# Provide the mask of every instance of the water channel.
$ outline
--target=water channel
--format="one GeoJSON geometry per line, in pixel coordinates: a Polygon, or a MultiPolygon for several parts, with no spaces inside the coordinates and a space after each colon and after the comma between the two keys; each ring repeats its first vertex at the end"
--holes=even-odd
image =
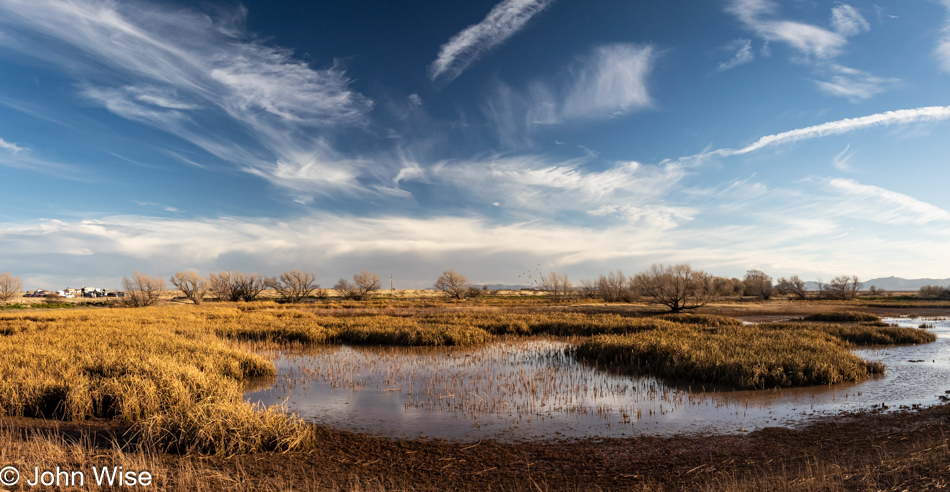
{"type": "Polygon", "coordinates": [[[616,437],[686,433],[740,433],[771,426],[795,426],[826,416],[875,408],[885,411],[938,404],[950,389],[950,318],[886,318],[887,322],[913,328],[925,323],[939,338],[932,344],[855,351],[863,358],[884,362],[887,372],[862,383],[777,390],[741,391],[713,391],[695,387],[672,387],[650,377],[629,377],[602,371],[575,360],[571,355],[572,340],[554,338],[504,341],[468,349],[384,347],[327,346],[293,353],[281,352],[270,353],[279,371],[277,379],[246,393],[247,401],[282,405],[306,420],[342,429],[395,437],[473,440],[492,438],[507,440],[616,437]]]}

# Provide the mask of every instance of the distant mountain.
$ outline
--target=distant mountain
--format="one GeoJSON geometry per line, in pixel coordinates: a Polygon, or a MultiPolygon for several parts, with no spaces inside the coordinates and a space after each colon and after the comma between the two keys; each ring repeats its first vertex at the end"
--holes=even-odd
{"type": "MultiPolygon", "coordinates": [[[[889,291],[916,291],[926,285],[937,285],[946,287],[950,286],[950,278],[942,279],[932,279],[928,278],[920,279],[907,279],[891,276],[893,277],[877,278],[866,280],[862,280],[863,285],[861,290],[867,290],[872,286],[889,291]]],[[[818,290],[818,283],[809,281],[811,282],[806,282],[806,288],[810,290],[818,290]]],[[[827,283],[830,279],[824,281],[827,283]]]]}
{"type": "Polygon", "coordinates": [[[904,291],[917,290],[926,285],[950,286],[950,278],[940,279],[932,279],[928,278],[922,279],[907,279],[896,277],[887,277],[885,278],[877,278],[864,281],[864,289],[868,289],[872,285],[876,287],[894,291],[904,291]]]}

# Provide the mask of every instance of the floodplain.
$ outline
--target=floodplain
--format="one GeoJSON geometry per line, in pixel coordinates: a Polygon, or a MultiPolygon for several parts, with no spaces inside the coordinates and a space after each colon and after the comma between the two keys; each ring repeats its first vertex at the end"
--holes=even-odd
{"type": "Polygon", "coordinates": [[[3,452],[18,467],[40,460],[36,447],[68,454],[74,460],[109,454],[152,467],[161,489],[184,490],[197,484],[213,489],[431,490],[450,484],[451,488],[645,490],[692,488],[746,490],[817,490],[790,485],[812,481],[836,490],[849,481],[879,488],[921,478],[896,472],[890,465],[913,461],[938,483],[950,476],[943,428],[950,370],[949,326],[943,306],[882,307],[863,302],[764,303],[711,305],[688,315],[668,315],[651,305],[503,299],[454,302],[435,299],[355,302],[170,304],[151,308],[94,307],[10,310],[0,313],[1,430],[6,436],[3,452]],[[844,466],[813,440],[817,431],[839,436],[839,451],[862,455],[846,473],[830,473],[824,465],[844,466]],[[890,448],[888,460],[861,450],[858,435],[884,446],[897,429],[914,442],[890,448]],[[753,450],[778,436],[795,447],[764,460],[753,450]],[[746,443],[729,451],[736,456],[718,463],[722,442],[746,443]],[[657,462],[648,455],[676,451],[683,459],[657,462]],[[815,314],[830,315],[833,321],[804,319],[815,314]]]}

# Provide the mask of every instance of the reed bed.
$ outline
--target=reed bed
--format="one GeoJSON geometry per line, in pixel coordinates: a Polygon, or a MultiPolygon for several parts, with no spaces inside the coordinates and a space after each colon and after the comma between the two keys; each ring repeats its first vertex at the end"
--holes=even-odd
{"type": "Polygon", "coordinates": [[[876,315],[869,313],[853,311],[835,311],[824,313],[818,313],[802,318],[806,321],[841,322],[854,322],[877,323],[882,323],[882,320],[876,315]]]}
{"type": "Polygon", "coordinates": [[[559,312],[530,313],[484,312],[423,314],[411,316],[374,315],[328,316],[306,312],[285,310],[243,312],[237,309],[220,308],[206,314],[199,314],[202,324],[221,337],[238,340],[314,344],[337,344],[424,346],[472,346],[487,343],[497,335],[531,336],[536,335],[581,336],[634,333],[677,325],[673,321],[655,318],[634,318],[611,314],[591,314],[559,312]]]}
{"type": "Polygon", "coordinates": [[[668,314],[657,316],[654,319],[661,319],[678,323],[710,327],[734,327],[743,326],[742,322],[732,317],[709,314],[681,313],[675,314],[668,314]]]}
{"type": "Polygon", "coordinates": [[[108,418],[136,423],[142,436],[155,446],[179,449],[175,442],[186,437],[194,440],[194,450],[226,454],[251,450],[283,450],[300,448],[308,442],[303,427],[278,409],[252,409],[242,398],[242,381],[249,378],[275,374],[274,364],[260,356],[229,347],[211,333],[196,327],[197,316],[188,309],[163,308],[131,310],[63,311],[41,315],[7,314],[0,316],[0,416],[21,416],[73,420],[108,418]],[[197,410],[213,408],[219,419],[196,419],[197,410]]]}
{"type": "MultiPolygon", "coordinates": [[[[109,309],[6,311],[0,314],[0,416],[28,416],[75,420],[109,418],[133,423],[140,439],[164,451],[230,454],[261,450],[286,451],[313,446],[312,430],[279,408],[252,407],[241,399],[247,380],[276,374],[269,359],[250,352],[261,347],[277,348],[347,344],[440,347],[472,347],[511,337],[544,335],[590,337],[575,350],[578,358],[604,366],[684,382],[715,384],[751,389],[858,381],[884,368],[878,364],[868,363],[848,352],[849,344],[899,344],[932,342],[933,335],[922,330],[860,325],[786,324],[747,326],[732,318],[694,313],[648,317],[526,309],[520,304],[510,308],[461,311],[436,310],[403,316],[365,314],[356,310],[324,311],[266,302],[200,306],[182,305],[140,309],[109,309]]],[[[463,412],[481,408],[483,395],[461,397],[461,384],[468,376],[450,373],[423,381],[412,406],[445,408],[463,412]]],[[[489,373],[479,387],[492,389],[498,401],[525,400],[524,413],[537,410],[525,395],[542,387],[520,374],[501,384],[489,373]]],[[[546,402],[569,413],[577,411],[573,400],[546,402]]],[[[567,368],[564,357],[575,354],[573,348],[544,363],[567,368]]],[[[586,391],[619,393],[568,379],[566,384],[580,384],[586,391]]],[[[619,412],[629,421],[634,407],[619,412]]],[[[444,306],[445,300],[424,301],[444,306]]]]}
{"type": "Polygon", "coordinates": [[[763,330],[784,330],[796,332],[811,331],[825,333],[841,340],[857,346],[888,346],[911,345],[930,343],[936,341],[937,337],[934,333],[918,328],[905,328],[884,324],[880,325],[876,324],[840,324],[775,322],[757,325],[763,330]]]}
{"type": "Polygon", "coordinates": [[[864,380],[871,374],[883,372],[883,364],[866,361],[851,353],[845,343],[829,334],[812,331],[769,330],[751,326],[708,329],[681,325],[675,328],[651,331],[634,336],[596,336],[577,347],[577,357],[600,366],[636,374],[650,374],[669,381],[694,384],[720,385],[737,389],[754,389],[831,384],[864,380]]]}

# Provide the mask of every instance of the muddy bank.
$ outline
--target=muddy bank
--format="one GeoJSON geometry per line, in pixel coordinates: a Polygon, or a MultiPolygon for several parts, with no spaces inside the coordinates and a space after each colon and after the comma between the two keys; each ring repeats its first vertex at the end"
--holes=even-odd
{"type": "MultiPolygon", "coordinates": [[[[263,453],[230,457],[154,456],[159,465],[168,469],[166,488],[175,489],[176,470],[188,470],[192,481],[196,475],[208,489],[285,490],[305,489],[412,490],[875,490],[922,490],[950,486],[950,454],[947,449],[947,433],[950,422],[950,406],[944,405],[922,410],[884,414],[869,412],[839,416],[798,430],[769,428],[743,435],[686,436],[513,443],[488,442],[462,443],[381,438],[318,427],[320,446],[306,453],[263,453]]],[[[71,423],[9,418],[0,420],[4,428],[31,440],[44,433],[65,435],[101,450],[121,446],[134,453],[134,439],[125,425],[106,421],[71,423]]]]}

